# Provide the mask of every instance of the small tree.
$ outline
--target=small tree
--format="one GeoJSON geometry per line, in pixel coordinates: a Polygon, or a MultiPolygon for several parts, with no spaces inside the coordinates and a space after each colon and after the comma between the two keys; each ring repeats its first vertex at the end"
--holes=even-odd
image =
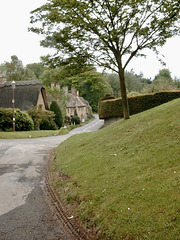
{"type": "Polygon", "coordinates": [[[54,111],[55,117],[55,119],[54,120],[56,124],[59,128],[61,128],[63,124],[63,119],[61,111],[56,101],[52,101],[51,106],[50,104],[50,109],[53,113],[54,111]]]}

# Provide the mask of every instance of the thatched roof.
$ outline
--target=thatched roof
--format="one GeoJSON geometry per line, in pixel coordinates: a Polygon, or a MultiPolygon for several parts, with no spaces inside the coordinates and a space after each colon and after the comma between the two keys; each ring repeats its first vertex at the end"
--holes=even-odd
{"type": "MultiPolygon", "coordinates": [[[[28,107],[32,106],[36,106],[40,92],[42,93],[43,98],[46,110],[48,107],[45,90],[42,85],[40,81],[36,80],[32,80],[30,81],[17,81],[16,83],[16,87],[14,91],[15,101],[15,108],[18,108],[22,110],[27,110],[28,107]]],[[[2,84],[0,84],[0,107],[8,108],[12,107],[12,91],[11,82],[7,81],[6,83],[2,84]]]]}

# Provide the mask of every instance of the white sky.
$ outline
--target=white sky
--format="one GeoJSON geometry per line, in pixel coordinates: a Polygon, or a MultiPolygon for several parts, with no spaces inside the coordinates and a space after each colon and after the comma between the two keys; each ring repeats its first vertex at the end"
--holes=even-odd
{"type": "MultiPolygon", "coordinates": [[[[30,11],[31,11],[44,4],[47,0],[1,0],[0,3],[0,64],[6,61],[10,62],[11,60],[10,56],[15,55],[22,61],[24,66],[29,63],[40,62],[40,56],[48,54],[50,50],[44,48],[40,46],[40,36],[27,30],[31,26],[30,21],[30,11]]],[[[173,77],[175,76],[180,78],[180,37],[176,37],[168,40],[165,46],[162,48],[161,53],[165,56],[164,60],[167,64],[166,67],[170,70],[173,77]]],[[[155,55],[152,51],[148,50],[147,53],[148,55],[146,59],[142,58],[136,58],[132,60],[128,66],[127,70],[129,71],[133,69],[135,73],[139,74],[141,71],[145,77],[152,78],[158,73],[160,69],[165,67],[161,66],[155,55]]]]}

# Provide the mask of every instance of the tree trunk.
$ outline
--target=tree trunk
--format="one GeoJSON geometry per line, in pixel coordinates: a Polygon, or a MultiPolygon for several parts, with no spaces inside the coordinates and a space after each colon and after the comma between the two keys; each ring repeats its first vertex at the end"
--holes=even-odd
{"type": "Polygon", "coordinates": [[[130,118],[129,109],[128,101],[127,97],[126,86],[125,81],[124,70],[123,68],[119,68],[119,77],[120,83],[121,93],[122,101],[123,111],[124,119],[128,119],[130,118]]]}

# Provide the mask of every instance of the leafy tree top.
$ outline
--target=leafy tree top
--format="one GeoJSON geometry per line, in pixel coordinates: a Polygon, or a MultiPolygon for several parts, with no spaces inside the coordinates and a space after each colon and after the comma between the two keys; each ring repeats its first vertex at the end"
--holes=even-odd
{"type": "Polygon", "coordinates": [[[108,67],[118,72],[120,67],[125,69],[132,57],[142,55],[142,49],[149,48],[157,52],[157,47],[163,45],[167,39],[179,33],[179,0],[91,0],[48,0],[46,4],[32,12],[31,23],[42,22],[41,28],[32,28],[29,30],[46,35],[45,39],[41,42],[41,46],[53,48],[58,51],[52,56],[48,56],[46,60],[56,65],[76,61],[82,62],[93,61],[102,66],[108,67]]]}

